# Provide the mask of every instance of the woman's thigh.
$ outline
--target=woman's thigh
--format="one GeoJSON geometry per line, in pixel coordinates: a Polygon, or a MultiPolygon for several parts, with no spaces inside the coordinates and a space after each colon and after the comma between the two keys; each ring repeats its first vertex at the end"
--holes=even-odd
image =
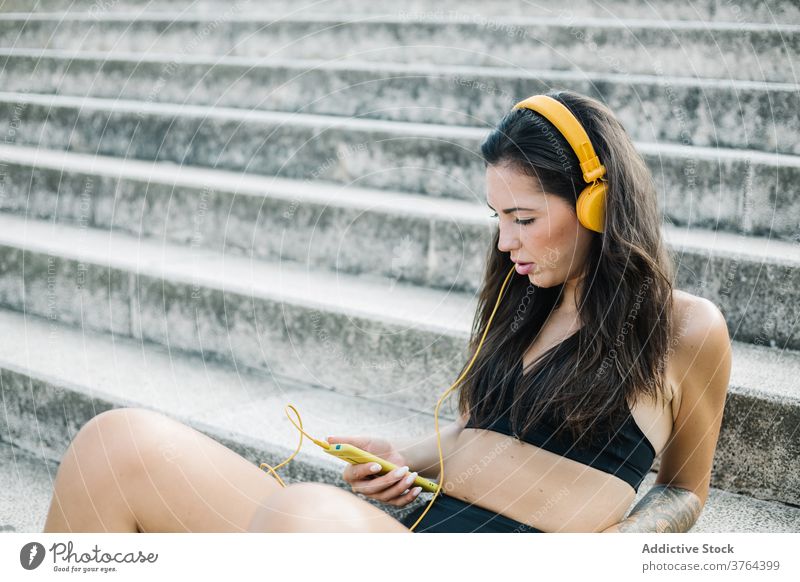
{"type": "Polygon", "coordinates": [[[372,533],[408,533],[410,530],[397,520],[382,510],[352,493],[338,487],[323,483],[305,482],[292,484],[266,499],[263,506],[257,510],[249,529],[255,532],[347,532],[372,533]]]}
{"type": "Polygon", "coordinates": [[[74,439],[63,459],[56,478],[55,491],[59,498],[58,508],[52,505],[45,531],[122,531],[135,518],[136,529],[145,532],[243,532],[247,530],[255,512],[271,495],[283,489],[272,476],[215,440],[186,425],[157,412],[136,408],[121,408],[100,414],[85,425],[74,439]]]}

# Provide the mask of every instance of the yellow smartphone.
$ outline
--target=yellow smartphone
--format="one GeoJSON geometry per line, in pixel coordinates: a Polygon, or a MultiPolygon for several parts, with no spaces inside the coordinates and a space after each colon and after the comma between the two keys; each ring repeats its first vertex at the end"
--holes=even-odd
{"type": "MultiPolygon", "coordinates": [[[[394,470],[397,466],[368,452],[349,444],[341,443],[331,444],[329,448],[324,449],[327,453],[353,464],[369,463],[374,462],[380,464],[382,468],[378,474],[382,475],[394,470]]],[[[412,486],[420,486],[424,491],[435,492],[438,487],[438,483],[418,475],[417,476],[412,486]]]]}

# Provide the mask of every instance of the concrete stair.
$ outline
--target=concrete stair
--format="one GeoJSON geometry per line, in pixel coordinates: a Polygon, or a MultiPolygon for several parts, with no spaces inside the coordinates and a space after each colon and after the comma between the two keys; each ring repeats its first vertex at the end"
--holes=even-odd
{"type": "MultiPolygon", "coordinates": [[[[213,168],[310,181],[329,181],[345,185],[394,190],[484,203],[484,164],[475,152],[488,130],[475,127],[389,121],[338,116],[247,110],[233,108],[0,92],[0,115],[11,119],[6,143],[32,147],[213,168]]],[[[667,216],[677,223],[761,235],[776,232],[783,238],[796,240],[799,218],[800,156],[737,149],[713,148],[664,143],[637,143],[639,149],[651,169],[667,216]]]]}
{"type": "Polygon", "coordinates": [[[274,15],[298,14],[355,15],[416,15],[429,18],[448,17],[457,21],[480,21],[491,16],[545,16],[550,17],[574,15],[589,17],[658,20],[681,20],[697,22],[775,23],[800,24],[800,7],[792,0],[753,0],[742,3],[734,3],[723,0],[666,0],[656,3],[633,0],[571,0],[568,10],[561,6],[504,0],[483,1],[479,0],[440,0],[433,9],[429,1],[423,0],[408,0],[402,3],[389,0],[373,0],[368,3],[356,0],[271,0],[268,6],[249,0],[239,0],[230,4],[222,0],[116,0],[112,1],[84,0],[1,0],[0,12],[32,13],[36,12],[83,13],[96,17],[106,14],[127,13],[131,14],[176,12],[221,14],[229,4],[237,5],[237,10],[259,11],[274,15]]]}
{"type": "MultiPolygon", "coordinates": [[[[432,410],[461,367],[492,226],[483,193],[483,166],[476,149],[488,130],[517,99],[554,87],[570,88],[605,100],[625,124],[653,173],[667,221],[663,227],[678,268],[678,286],[721,306],[734,342],[734,366],[706,509],[692,531],[800,531],[800,335],[800,197],[796,62],[800,33],[800,10],[791,0],[735,4],[718,0],[651,3],[580,0],[565,10],[511,2],[407,2],[270,2],[269,13],[251,1],[0,1],[0,116],[9,121],[0,128],[0,326],[0,386],[7,414],[0,438],[1,485],[0,531],[37,531],[42,527],[57,463],[78,428],[103,409],[138,405],[163,412],[207,433],[254,463],[277,464],[295,450],[297,434],[282,411],[286,403],[297,405],[310,432],[420,436],[433,431],[432,410]]],[[[310,444],[282,473],[286,479],[342,484],[340,464],[310,444]]],[[[439,417],[453,419],[452,396],[439,417]]],[[[636,499],[654,480],[658,461],[636,499]]]]}
{"type": "Polygon", "coordinates": [[[792,61],[797,58],[800,27],[796,24],[754,24],[735,22],[698,22],[584,17],[576,13],[546,17],[493,16],[487,21],[466,21],[428,13],[400,13],[394,16],[350,15],[255,16],[247,12],[247,3],[233,3],[214,13],[190,15],[181,12],[136,14],[98,13],[90,19],[80,14],[0,15],[0,45],[21,48],[43,48],[70,51],[141,51],[144,46],[147,52],[279,58],[350,59],[405,63],[432,62],[443,65],[472,65],[528,68],[531,62],[542,68],[561,70],[587,70],[633,74],[651,74],[796,83],[792,61]]]}
{"type": "Polygon", "coordinates": [[[534,94],[558,86],[598,98],[609,105],[635,139],[642,141],[760,150],[792,154],[800,154],[798,110],[800,106],[800,84],[692,78],[688,76],[638,75],[584,71],[520,70],[514,67],[344,61],[158,54],[27,49],[0,50],[3,67],[0,78],[5,91],[237,108],[248,110],[278,111],[461,126],[492,127],[498,111],[511,107],[521,95],[534,94]],[[412,90],[415,100],[407,106],[397,97],[412,90]],[[677,124],[672,110],[683,112],[677,124]]]}
{"type": "MultiPolygon", "coordinates": [[[[391,280],[447,290],[476,292],[481,280],[485,248],[489,245],[492,223],[487,210],[466,201],[329,183],[275,178],[220,170],[32,149],[0,146],[0,161],[5,163],[10,180],[0,209],[67,224],[129,233],[141,241],[144,236],[217,251],[224,254],[276,261],[308,269],[382,276],[391,280]]],[[[717,303],[727,316],[732,337],[737,340],[800,349],[795,307],[800,301],[800,244],[768,238],[665,225],[664,229],[677,263],[680,286],[717,303]]],[[[9,224],[4,236],[11,251],[26,243],[25,233],[9,224]]],[[[9,260],[5,271],[22,268],[9,260]]]]}

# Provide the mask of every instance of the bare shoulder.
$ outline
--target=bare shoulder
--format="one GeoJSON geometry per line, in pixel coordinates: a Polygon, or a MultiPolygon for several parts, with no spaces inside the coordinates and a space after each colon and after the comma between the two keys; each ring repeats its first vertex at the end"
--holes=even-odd
{"type": "MultiPolygon", "coordinates": [[[[693,358],[697,356],[699,348],[708,344],[729,343],[726,320],[724,316],[718,307],[710,300],[676,289],[673,293],[673,307],[672,321],[673,334],[671,344],[677,356],[693,358]]],[[[684,361],[680,363],[689,363],[684,361]]]]}

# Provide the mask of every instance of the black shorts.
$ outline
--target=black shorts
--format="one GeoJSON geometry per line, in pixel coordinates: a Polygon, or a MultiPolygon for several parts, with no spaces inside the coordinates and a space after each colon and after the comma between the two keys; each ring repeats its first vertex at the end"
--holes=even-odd
{"type": "MultiPolygon", "coordinates": [[[[417,533],[545,533],[537,529],[494,512],[468,503],[440,492],[428,512],[412,532],[417,533]]],[[[428,501],[402,519],[401,523],[410,528],[419,517],[428,505],[428,501]]]]}

